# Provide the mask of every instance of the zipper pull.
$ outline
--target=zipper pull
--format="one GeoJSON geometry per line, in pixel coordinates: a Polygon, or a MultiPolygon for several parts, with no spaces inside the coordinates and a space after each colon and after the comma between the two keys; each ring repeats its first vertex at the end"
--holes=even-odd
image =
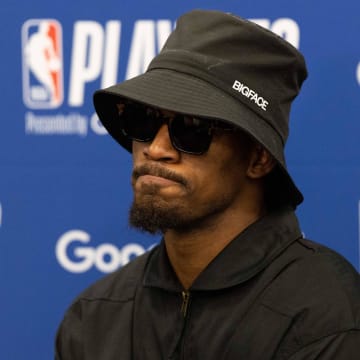
{"type": "Polygon", "coordinates": [[[190,293],[187,291],[182,291],[182,299],[183,299],[181,307],[181,312],[183,315],[183,317],[186,317],[187,312],[190,298],[190,293]]]}

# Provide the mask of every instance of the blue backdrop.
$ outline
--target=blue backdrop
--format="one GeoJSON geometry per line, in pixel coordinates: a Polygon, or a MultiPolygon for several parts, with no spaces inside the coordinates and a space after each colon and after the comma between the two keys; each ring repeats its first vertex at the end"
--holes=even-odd
{"type": "Polygon", "coordinates": [[[5,360],[48,359],[53,358],[53,341],[56,329],[69,303],[78,293],[96,279],[121,266],[153,245],[158,239],[140,234],[128,228],[127,214],[132,195],[129,180],[131,159],[104,131],[93,112],[92,93],[97,89],[139,74],[158,51],[181,13],[194,8],[221,9],[251,19],[280,34],[300,49],[306,57],[310,75],[293,107],[290,136],[286,152],[290,171],[306,199],[298,210],[303,232],[310,238],[328,245],[344,255],[357,269],[359,265],[360,135],[359,109],[360,97],[360,51],[358,37],[360,33],[360,4],[359,0],[273,1],[194,0],[190,2],[125,0],[83,1],[3,0],[0,6],[1,76],[0,167],[0,273],[1,277],[0,358],[5,360]]]}

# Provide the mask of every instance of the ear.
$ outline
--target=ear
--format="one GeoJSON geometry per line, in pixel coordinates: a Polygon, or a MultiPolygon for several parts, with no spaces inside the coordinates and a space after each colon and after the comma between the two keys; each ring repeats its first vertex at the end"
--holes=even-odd
{"type": "Polygon", "coordinates": [[[253,148],[250,155],[248,167],[247,172],[247,176],[252,179],[257,179],[261,178],[271,172],[271,171],[277,163],[272,156],[264,147],[257,143],[253,148]]]}

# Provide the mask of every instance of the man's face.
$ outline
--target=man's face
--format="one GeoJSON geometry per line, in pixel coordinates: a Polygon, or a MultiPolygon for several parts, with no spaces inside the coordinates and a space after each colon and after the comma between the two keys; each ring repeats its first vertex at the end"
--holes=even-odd
{"type": "MultiPolygon", "coordinates": [[[[133,226],[150,233],[163,232],[172,229],[180,232],[212,225],[216,219],[232,209],[239,206],[246,196],[247,184],[249,180],[246,174],[251,141],[244,135],[238,132],[224,132],[220,130],[215,130],[211,144],[207,152],[201,155],[193,155],[179,151],[172,146],[168,131],[168,127],[165,123],[159,130],[152,142],[133,142],[133,169],[132,184],[134,192],[134,199],[130,214],[130,222],[133,226]]],[[[175,114],[167,111],[162,112],[168,117],[175,114]]]]}

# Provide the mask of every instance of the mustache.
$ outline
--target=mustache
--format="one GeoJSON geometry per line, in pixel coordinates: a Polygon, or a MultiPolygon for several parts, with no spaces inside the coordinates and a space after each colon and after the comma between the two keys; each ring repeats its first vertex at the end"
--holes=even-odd
{"type": "Polygon", "coordinates": [[[155,165],[144,164],[139,166],[135,167],[132,172],[132,176],[133,180],[137,180],[140,176],[147,175],[157,176],[160,177],[173,181],[177,182],[185,186],[187,186],[188,182],[187,181],[184,177],[177,173],[173,171],[166,168],[155,165]]]}

